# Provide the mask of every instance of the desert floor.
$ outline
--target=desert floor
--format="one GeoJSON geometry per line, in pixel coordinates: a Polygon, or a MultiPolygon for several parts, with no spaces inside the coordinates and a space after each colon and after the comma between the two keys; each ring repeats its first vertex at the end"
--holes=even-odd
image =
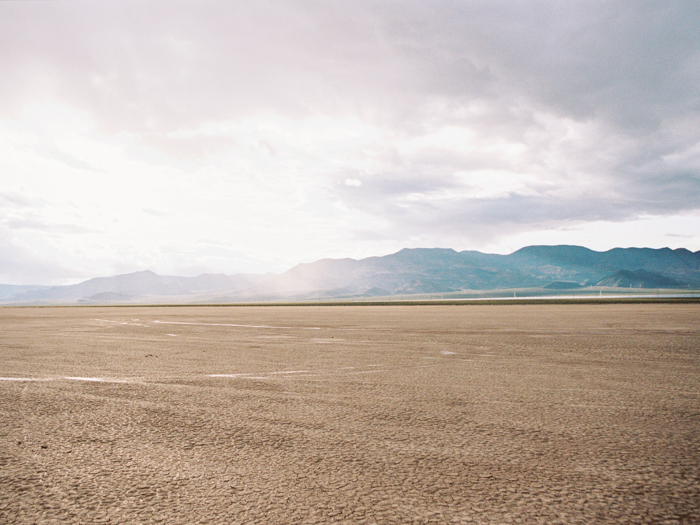
{"type": "Polygon", "coordinates": [[[428,523],[700,523],[700,304],[617,305],[532,305],[321,307],[142,307],[0,308],[0,523],[428,523]]]}

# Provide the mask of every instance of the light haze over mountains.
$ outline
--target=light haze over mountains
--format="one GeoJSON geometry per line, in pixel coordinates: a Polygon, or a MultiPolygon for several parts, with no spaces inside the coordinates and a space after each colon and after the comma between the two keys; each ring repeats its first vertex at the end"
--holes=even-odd
{"type": "Polygon", "coordinates": [[[684,249],[617,248],[606,252],[598,252],[578,246],[529,246],[508,255],[486,254],[475,251],[458,252],[451,249],[405,249],[391,255],[361,259],[326,259],[307,264],[300,264],[281,274],[202,275],[195,277],[161,276],[147,270],[118,276],[95,278],[76,285],[52,287],[0,287],[2,302],[23,304],[42,303],[70,303],[99,304],[141,302],[230,302],[328,299],[352,299],[506,289],[537,288],[548,290],[572,290],[590,286],[605,287],[675,289],[700,288],[700,251],[694,253],[684,249]]]}

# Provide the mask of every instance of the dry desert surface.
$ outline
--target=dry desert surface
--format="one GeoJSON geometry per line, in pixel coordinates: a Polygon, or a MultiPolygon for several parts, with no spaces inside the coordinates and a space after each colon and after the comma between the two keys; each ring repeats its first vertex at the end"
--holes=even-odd
{"type": "Polygon", "coordinates": [[[453,306],[150,307],[1,308],[0,319],[0,523],[218,523],[232,524],[359,523],[700,523],[700,304],[518,305],[453,306]]]}

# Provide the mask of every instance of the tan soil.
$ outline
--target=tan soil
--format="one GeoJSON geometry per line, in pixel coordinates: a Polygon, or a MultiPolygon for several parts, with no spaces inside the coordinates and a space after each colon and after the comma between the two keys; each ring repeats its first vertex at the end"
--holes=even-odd
{"type": "Polygon", "coordinates": [[[0,308],[0,377],[26,380],[0,380],[0,523],[378,523],[700,523],[700,305],[572,305],[512,306],[0,308]]]}

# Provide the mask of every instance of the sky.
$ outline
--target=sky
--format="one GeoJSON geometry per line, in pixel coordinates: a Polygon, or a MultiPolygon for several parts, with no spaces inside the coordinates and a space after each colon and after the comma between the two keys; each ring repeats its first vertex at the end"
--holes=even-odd
{"type": "Polygon", "coordinates": [[[150,269],[158,274],[181,275],[283,272],[298,263],[321,259],[385,255],[407,247],[438,247],[506,254],[531,244],[576,244],[600,251],[629,246],[700,250],[700,1],[366,0],[0,0],[0,284],[69,284],[96,277],[150,269]]]}

